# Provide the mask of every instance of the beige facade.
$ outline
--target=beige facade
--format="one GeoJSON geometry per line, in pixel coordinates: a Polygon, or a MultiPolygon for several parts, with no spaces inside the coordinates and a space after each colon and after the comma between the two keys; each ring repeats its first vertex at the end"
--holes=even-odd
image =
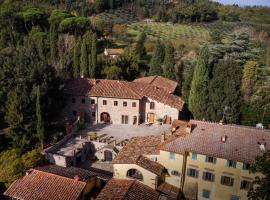
{"type": "Polygon", "coordinates": [[[235,167],[228,167],[228,160],[220,158],[216,158],[215,163],[210,163],[206,162],[206,155],[194,154],[195,155],[192,160],[192,152],[187,157],[186,167],[184,167],[183,163],[185,159],[183,155],[165,151],[161,151],[157,161],[161,164],[165,166],[169,173],[165,180],[166,182],[179,188],[181,187],[181,180],[184,179],[184,183],[194,182],[198,183],[198,199],[205,200],[205,199],[218,200],[224,200],[239,199],[243,200],[247,199],[247,189],[241,188],[241,181],[245,181],[252,182],[255,176],[254,174],[250,174],[248,170],[243,169],[243,163],[237,161],[235,167]],[[228,186],[221,183],[221,177],[224,176],[233,178],[233,186],[228,186]],[[203,180],[203,172],[210,172],[215,176],[213,181],[203,180]],[[198,171],[198,177],[192,177],[188,175],[188,171],[190,168],[198,171]],[[176,170],[180,172],[180,177],[171,174],[172,170],[176,170]],[[203,198],[204,189],[205,190],[209,191],[209,198],[203,198]],[[175,156],[170,156],[171,153],[175,156]]]}
{"type": "Polygon", "coordinates": [[[139,181],[150,187],[154,189],[156,189],[158,177],[157,175],[135,164],[114,164],[114,178],[123,179],[131,179],[127,176],[128,170],[134,169],[139,171],[142,175],[143,179],[139,181]]]}

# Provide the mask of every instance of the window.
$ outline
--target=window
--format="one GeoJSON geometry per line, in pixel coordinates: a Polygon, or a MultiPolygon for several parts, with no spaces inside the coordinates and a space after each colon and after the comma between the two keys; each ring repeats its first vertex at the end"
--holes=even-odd
{"type": "Polygon", "coordinates": [[[240,185],[240,189],[247,190],[249,190],[251,187],[251,182],[246,180],[242,180],[240,185]]]}
{"type": "Polygon", "coordinates": [[[92,105],[95,104],[95,99],[91,99],[91,103],[92,105]]]}
{"type": "Polygon", "coordinates": [[[96,113],[94,112],[92,112],[92,117],[95,118],[96,117],[96,113]]]}
{"type": "Polygon", "coordinates": [[[135,169],[129,169],[127,172],[127,177],[137,179],[142,181],[143,180],[143,176],[141,172],[135,169]]]}
{"type": "Polygon", "coordinates": [[[136,102],[132,102],[132,107],[136,107],[136,102]]]}
{"type": "Polygon", "coordinates": [[[76,103],[76,99],[74,98],[72,98],[72,103],[76,103]]]}
{"type": "Polygon", "coordinates": [[[237,162],[233,160],[227,160],[227,166],[229,167],[236,168],[236,166],[237,162]]]}
{"type": "Polygon", "coordinates": [[[226,176],[222,176],[221,179],[221,184],[224,185],[229,186],[233,186],[234,180],[233,178],[226,176]]]}
{"type": "Polygon", "coordinates": [[[128,116],[126,115],[122,115],[122,124],[128,124],[128,116]]]}
{"type": "Polygon", "coordinates": [[[103,100],[103,105],[107,105],[107,100],[103,100]]]}
{"type": "Polygon", "coordinates": [[[118,106],[118,101],[114,101],[114,106],[118,106]]]}
{"type": "Polygon", "coordinates": [[[208,156],[206,156],[205,161],[205,162],[210,163],[211,163],[215,164],[216,162],[216,158],[208,156]]]}
{"type": "Polygon", "coordinates": [[[175,176],[179,176],[180,178],[180,172],[176,170],[172,170],[171,173],[171,175],[175,176]]]}
{"type": "Polygon", "coordinates": [[[243,163],[243,170],[249,170],[250,166],[251,165],[247,163],[243,163]]]}
{"type": "Polygon", "coordinates": [[[155,109],[155,103],[154,102],[150,102],[150,109],[155,109]]]}
{"type": "Polygon", "coordinates": [[[203,180],[214,182],[215,178],[215,174],[214,174],[210,172],[203,172],[203,178],[202,176],[203,180]]]}
{"type": "Polygon", "coordinates": [[[199,171],[195,169],[191,168],[187,168],[187,176],[188,176],[196,178],[199,176],[199,171]]]}
{"type": "Polygon", "coordinates": [[[76,116],[77,115],[77,111],[73,110],[72,112],[73,116],[76,116]]]}
{"type": "Polygon", "coordinates": [[[123,102],[123,107],[127,107],[127,102],[123,102]]]}
{"type": "Polygon", "coordinates": [[[232,195],[230,200],[240,200],[240,197],[233,195],[232,195]]]}
{"type": "Polygon", "coordinates": [[[85,104],[85,99],[83,97],[81,100],[82,104],[85,104]]]}
{"type": "Polygon", "coordinates": [[[203,197],[206,198],[210,198],[210,191],[208,190],[203,189],[202,194],[203,197]]]}
{"type": "Polygon", "coordinates": [[[194,153],[193,151],[192,156],[192,160],[197,160],[197,153],[194,153]]]}
{"type": "Polygon", "coordinates": [[[175,153],[171,152],[169,152],[169,160],[174,160],[175,158],[175,153]]]}

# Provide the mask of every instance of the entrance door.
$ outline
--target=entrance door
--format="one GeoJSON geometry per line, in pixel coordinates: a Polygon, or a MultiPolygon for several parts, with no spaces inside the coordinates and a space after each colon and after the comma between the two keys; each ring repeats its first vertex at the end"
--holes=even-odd
{"type": "Polygon", "coordinates": [[[113,157],[113,156],[111,151],[105,150],[104,153],[104,160],[107,161],[112,161],[113,157]]]}
{"type": "Polygon", "coordinates": [[[148,122],[150,123],[154,123],[155,121],[155,114],[153,113],[148,113],[148,122]]]}

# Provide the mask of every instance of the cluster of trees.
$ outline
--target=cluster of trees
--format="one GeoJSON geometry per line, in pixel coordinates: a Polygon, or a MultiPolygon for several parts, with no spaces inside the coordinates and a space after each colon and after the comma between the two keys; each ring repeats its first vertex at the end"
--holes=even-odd
{"type": "Polygon", "coordinates": [[[257,48],[245,33],[230,35],[229,42],[225,43],[220,41],[209,45],[205,45],[200,51],[194,71],[190,89],[182,92],[187,93],[189,106],[194,118],[215,121],[224,120],[230,123],[240,123],[254,126],[258,122],[268,125],[270,121],[269,104],[269,79],[267,82],[268,71],[259,69],[267,69],[268,66],[261,62],[259,54],[263,54],[261,48],[257,48]]]}

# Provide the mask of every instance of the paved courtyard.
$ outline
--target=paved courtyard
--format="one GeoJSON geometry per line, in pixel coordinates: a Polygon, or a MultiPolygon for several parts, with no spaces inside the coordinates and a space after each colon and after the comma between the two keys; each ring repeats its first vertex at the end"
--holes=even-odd
{"type": "Polygon", "coordinates": [[[160,133],[165,131],[165,132],[169,133],[171,125],[160,125],[154,124],[150,126],[148,126],[144,124],[138,126],[134,125],[126,125],[106,124],[97,124],[88,128],[86,131],[91,132],[96,132],[98,136],[105,134],[108,136],[112,136],[118,142],[128,139],[130,139],[133,137],[140,136],[159,135],[160,133]]]}

